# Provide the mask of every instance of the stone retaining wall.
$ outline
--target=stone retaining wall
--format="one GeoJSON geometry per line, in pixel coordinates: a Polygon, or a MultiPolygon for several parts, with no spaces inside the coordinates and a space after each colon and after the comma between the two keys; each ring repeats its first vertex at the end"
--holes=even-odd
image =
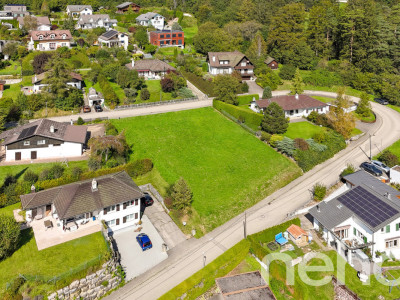
{"type": "Polygon", "coordinates": [[[118,286],[122,280],[122,279],[117,272],[117,268],[119,264],[113,260],[111,260],[105,263],[104,263],[101,269],[94,273],[89,275],[82,279],[73,281],[70,285],[58,290],[59,291],[55,292],[48,296],[48,300],[69,300],[78,299],[91,300],[100,299],[104,294],[118,286]]]}

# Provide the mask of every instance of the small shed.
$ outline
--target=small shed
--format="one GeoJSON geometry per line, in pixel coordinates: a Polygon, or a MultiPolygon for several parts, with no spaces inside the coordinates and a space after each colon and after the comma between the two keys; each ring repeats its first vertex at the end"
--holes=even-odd
{"type": "Polygon", "coordinates": [[[270,57],[268,57],[264,62],[265,64],[273,70],[279,69],[278,68],[278,63],[274,58],[270,57]]]}
{"type": "Polygon", "coordinates": [[[0,91],[4,91],[4,87],[6,83],[6,81],[4,80],[0,80],[0,91]]]}
{"type": "Polygon", "coordinates": [[[306,231],[300,227],[294,224],[292,224],[287,230],[288,234],[289,232],[289,237],[298,247],[302,247],[308,244],[308,235],[306,231]]]}
{"type": "Polygon", "coordinates": [[[400,184],[400,167],[398,164],[390,169],[390,182],[393,183],[400,184]]]}

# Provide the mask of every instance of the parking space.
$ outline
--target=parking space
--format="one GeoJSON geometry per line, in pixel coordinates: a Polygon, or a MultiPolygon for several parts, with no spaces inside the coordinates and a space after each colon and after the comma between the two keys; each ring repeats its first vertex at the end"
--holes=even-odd
{"type": "Polygon", "coordinates": [[[126,274],[126,280],[130,280],[136,277],[150,269],[164,260],[168,257],[168,255],[163,248],[164,241],[153,225],[152,225],[147,216],[142,216],[142,226],[143,228],[140,233],[146,233],[149,237],[153,246],[150,250],[143,251],[137,242],[136,237],[140,232],[134,232],[133,228],[126,228],[115,232],[113,236],[116,242],[119,251],[121,255],[121,264],[125,270],[126,274]]]}

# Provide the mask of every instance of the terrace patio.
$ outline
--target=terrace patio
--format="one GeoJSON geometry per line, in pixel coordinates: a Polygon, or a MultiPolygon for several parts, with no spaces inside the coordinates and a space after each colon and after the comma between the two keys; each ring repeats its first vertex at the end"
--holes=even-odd
{"type": "Polygon", "coordinates": [[[57,226],[57,220],[49,215],[42,219],[38,220],[34,220],[28,224],[33,230],[38,250],[41,250],[76,239],[96,232],[101,231],[102,225],[99,220],[91,220],[87,223],[83,225],[79,224],[77,229],[72,231],[68,230],[64,231],[61,226],[57,226]]]}

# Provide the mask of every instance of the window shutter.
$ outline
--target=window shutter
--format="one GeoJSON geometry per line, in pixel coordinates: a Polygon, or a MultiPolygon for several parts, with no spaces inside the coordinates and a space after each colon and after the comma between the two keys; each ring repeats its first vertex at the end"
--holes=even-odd
{"type": "Polygon", "coordinates": [[[396,231],[399,231],[399,223],[397,223],[396,226],[396,231]]]}
{"type": "Polygon", "coordinates": [[[135,199],[135,206],[139,205],[138,204],[138,199],[135,199]]]}
{"type": "Polygon", "coordinates": [[[118,203],[116,206],[116,211],[119,211],[120,209],[120,205],[118,203]]]}
{"type": "Polygon", "coordinates": [[[364,242],[366,245],[367,241],[367,238],[365,236],[364,238],[364,242]]]}
{"type": "Polygon", "coordinates": [[[116,225],[119,225],[120,222],[119,221],[121,220],[117,219],[116,220],[116,225]]]}
{"type": "Polygon", "coordinates": [[[135,219],[138,219],[138,213],[135,213],[135,219]]]}
{"type": "Polygon", "coordinates": [[[386,228],[386,233],[389,233],[390,231],[390,225],[387,225],[386,228]]]}
{"type": "Polygon", "coordinates": [[[107,208],[104,208],[103,214],[106,215],[107,213],[107,208]]]}
{"type": "Polygon", "coordinates": [[[126,223],[126,217],[127,216],[123,217],[123,223],[126,223]]]}
{"type": "Polygon", "coordinates": [[[126,209],[126,203],[127,202],[123,203],[123,209],[126,209]]]}
{"type": "Polygon", "coordinates": [[[356,234],[356,228],[353,228],[353,232],[355,236],[356,234]]]}

